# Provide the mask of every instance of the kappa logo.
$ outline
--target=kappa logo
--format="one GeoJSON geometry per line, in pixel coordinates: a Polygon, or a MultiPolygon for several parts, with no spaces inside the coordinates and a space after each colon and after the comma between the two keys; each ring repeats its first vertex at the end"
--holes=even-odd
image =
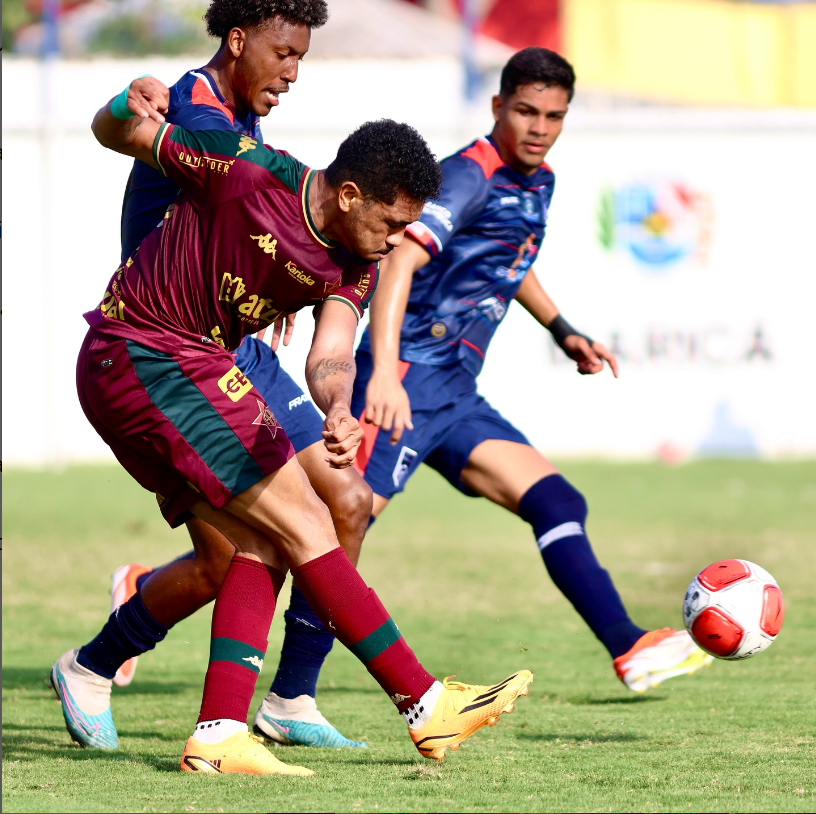
{"type": "Polygon", "coordinates": [[[238,402],[253,386],[246,376],[237,366],[233,366],[226,374],[219,379],[218,385],[222,392],[226,394],[232,402],[238,402]]]}
{"type": "Polygon", "coordinates": [[[398,460],[392,474],[392,478],[394,486],[399,488],[404,480],[411,466],[418,454],[417,452],[404,445],[400,452],[398,460]]]}
{"type": "Polygon", "coordinates": [[[241,659],[248,662],[260,672],[263,666],[263,659],[255,655],[249,656],[241,659]]]}
{"type": "Polygon", "coordinates": [[[393,703],[397,704],[401,702],[410,698],[410,696],[396,693],[390,697],[393,703]]]}
{"type": "Polygon", "coordinates": [[[271,239],[271,233],[267,233],[266,235],[262,235],[250,236],[252,240],[257,240],[259,247],[263,249],[264,253],[268,254],[272,254],[272,259],[276,260],[276,253],[277,239],[271,239]]]}
{"type": "Polygon", "coordinates": [[[236,154],[236,157],[247,151],[256,149],[257,141],[249,136],[245,135],[242,135],[239,141],[239,149],[236,154]]]}
{"type": "Polygon", "coordinates": [[[252,423],[253,425],[266,426],[274,439],[280,426],[273,413],[264,402],[256,398],[256,402],[259,409],[259,415],[252,423]]]}

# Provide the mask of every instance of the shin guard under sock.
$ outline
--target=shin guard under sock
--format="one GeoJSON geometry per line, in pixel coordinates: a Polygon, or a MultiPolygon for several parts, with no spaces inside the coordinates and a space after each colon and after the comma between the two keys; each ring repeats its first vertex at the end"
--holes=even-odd
{"type": "Polygon", "coordinates": [[[434,682],[434,678],[424,670],[373,590],[369,588],[349,561],[343,549],[339,547],[292,570],[293,575],[310,604],[325,625],[364,665],[397,706],[400,712],[419,700],[434,682]]]}
{"type": "Polygon", "coordinates": [[[245,722],[258,675],[262,667],[277,596],[286,576],[278,570],[248,558],[234,557],[216,599],[213,614],[209,665],[206,676],[199,722],[228,719],[245,722]]]}
{"type": "Polygon", "coordinates": [[[607,571],[601,567],[593,552],[584,530],[587,508],[584,497],[559,474],[554,474],[540,480],[527,491],[519,503],[518,515],[532,525],[544,562],[553,581],[575,608],[609,652],[613,659],[627,651],[646,632],[631,621],[607,571]]]}
{"type": "Polygon", "coordinates": [[[155,620],[146,608],[137,592],[112,613],[100,632],[93,640],[81,648],[77,657],[78,663],[105,678],[112,679],[125,661],[153,649],[167,635],[168,629],[155,620]]]}
{"type": "Polygon", "coordinates": [[[324,661],[334,644],[334,635],[321,622],[298,587],[293,585],[289,607],[285,613],[285,632],[278,669],[270,690],[282,698],[293,699],[301,695],[315,697],[317,680],[324,661]]]}

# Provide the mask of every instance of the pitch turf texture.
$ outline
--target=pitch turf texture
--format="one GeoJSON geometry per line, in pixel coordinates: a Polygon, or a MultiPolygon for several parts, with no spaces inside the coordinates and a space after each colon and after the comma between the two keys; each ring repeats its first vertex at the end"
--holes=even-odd
{"type": "MultiPolygon", "coordinates": [[[[776,576],[784,592],[787,616],[780,637],[768,651],[744,663],[718,662],[697,676],[678,678],[639,697],[618,683],[605,653],[547,577],[527,525],[492,505],[460,496],[430,470],[421,472],[372,529],[363,551],[362,572],[382,598],[429,671],[476,683],[493,683],[522,666],[536,671],[529,695],[494,728],[485,728],[439,765],[418,757],[393,706],[353,657],[338,645],[330,656],[319,684],[320,708],[344,734],[369,742],[368,750],[280,749],[280,758],[315,769],[311,778],[186,775],[177,770],[181,749],[196,719],[208,649],[209,611],[177,626],[159,648],[141,659],[133,685],[114,689],[114,713],[122,747],[116,753],[92,752],[71,744],[59,708],[44,682],[53,659],[93,635],[107,615],[109,574],[124,561],[158,564],[186,549],[185,533],[164,527],[153,500],[116,467],[77,468],[58,473],[7,471],[4,477],[6,546],[3,566],[3,811],[326,811],[332,812],[559,811],[813,811],[816,807],[816,554],[816,468],[812,463],[707,462],[671,468],[658,465],[564,464],[564,472],[586,495],[590,504],[589,533],[600,558],[613,575],[634,619],[645,627],[679,626],[683,590],[697,570],[715,560],[737,556],[758,562],[776,576]]],[[[251,714],[268,686],[280,651],[285,588],[251,714]]]]}

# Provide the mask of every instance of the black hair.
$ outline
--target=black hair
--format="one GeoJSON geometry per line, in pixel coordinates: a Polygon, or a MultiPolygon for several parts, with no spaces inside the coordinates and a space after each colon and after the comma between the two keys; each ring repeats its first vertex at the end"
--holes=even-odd
{"type": "Polygon", "coordinates": [[[574,92],[575,76],[574,70],[568,61],[553,51],[539,47],[528,47],[513,55],[502,70],[500,84],[500,95],[505,99],[512,95],[520,86],[539,84],[549,87],[563,87],[568,93],[568,101],[572,100],[574,92]]]}
{"type": "Polygon", "coordinates": [[[224,40],[231,29],[235,27],[246,28],[258,27],[275,17],[281,17],[287,22],[306,26],[310,28],[319,28],[327,22],[329,15],[326,0],[213,0],[204,16],[207,26],[207,30],[210,35],[224,40]]]}
{"type": "Polygon", "coordinates": [[[388,119],[364,123],[343,141],[334,160],[325,171],[327,181],[336,188],[346,181],[356,183],[365,199],[379,201],[388,205],[394,204],[400,192],[421,202],[438,197],[441,188],[442,174],[436,158],[421,135],[411,126],[388,119]]]}

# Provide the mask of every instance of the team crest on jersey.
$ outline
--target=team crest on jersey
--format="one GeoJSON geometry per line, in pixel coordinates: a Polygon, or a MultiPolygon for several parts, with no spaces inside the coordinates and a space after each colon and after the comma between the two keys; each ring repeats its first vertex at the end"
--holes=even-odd
{"type": "Polygon", "coordinates": [[[239,141],[239,149],[236,154],[236,157],[247,151],[256,149],[257,141],[251,137],[246,135],[242,135],[239,141]]]}
{"type": "Polygon", "coordinates": [[[233,366],[218,382],[219,388],[234,402],[238,401],[252,388],[252,384],[241,370],[237,366],[233,366]]]}
{"type": "Polygon", "coordinates": [[[401,450],[397,463],[393,471],[392,476],[393,483],[395,487],[399,488],[402,484],[409,470],[411,465],[416,458],[418,453],[404,445],[401,450]]]}
{"type": "Polygon", "coordinates": [[[256,402],[259,409],[259,415],[252,423],[253,425],[266,426],[274,439],[280,426],[270,408],[262,401],[256,398],[256,402]]]}

